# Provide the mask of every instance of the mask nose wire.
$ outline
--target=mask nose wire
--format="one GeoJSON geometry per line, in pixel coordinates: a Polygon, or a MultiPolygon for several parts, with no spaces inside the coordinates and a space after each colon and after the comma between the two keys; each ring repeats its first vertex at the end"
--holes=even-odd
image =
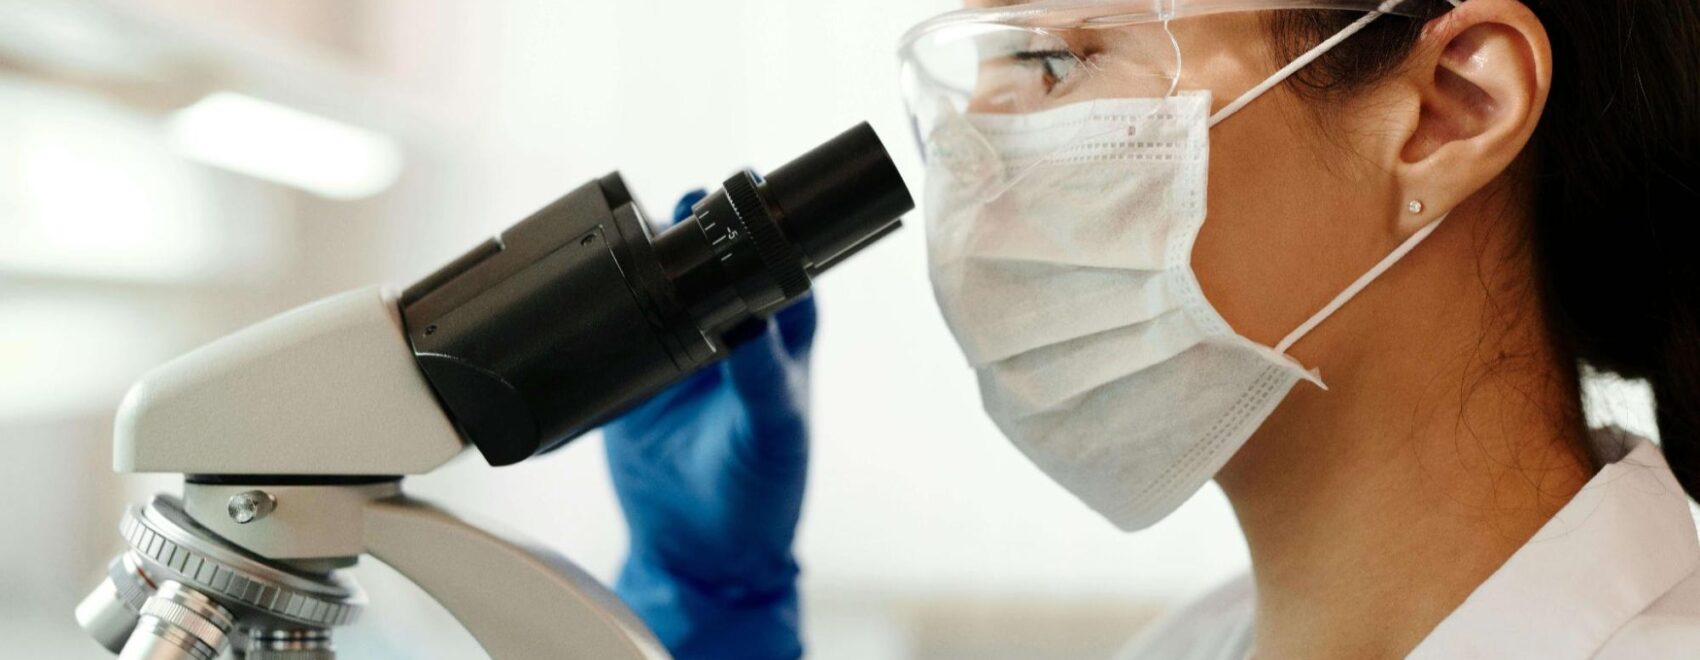
{"type": "MultiPolygon", "coordinates": [[[[1070,148],[1104,136],[1122,133],[1127,130],[1127,126],[1116,126],[1099,132],[1083,133],[1070,138],[1068,142],[1058,147],[1039,159],[1024,166],[1012,176],[1006,175],[998,187],[985,197],[988,200],[996,199],[1013,187],[1029,174],[1041,166],[1053,160],[1070,148]]],[[[1165,19],[1161,23],[1173,50],[1175,74],[1169,77],[1169,86],[1163,98],[1167,99],[1174,96],[1178,88],[1182,54],[1178,39],[1172,31],[1170,19],[1165,19]]],[[[1138,125],[1164,109],[1161,104],[1153,107],[1142,116],[1132,121],[1132,125],[1138,125]]],[[[1088,120],[1096,116],[1095,101],[1087,113],[1088,120]]]]}

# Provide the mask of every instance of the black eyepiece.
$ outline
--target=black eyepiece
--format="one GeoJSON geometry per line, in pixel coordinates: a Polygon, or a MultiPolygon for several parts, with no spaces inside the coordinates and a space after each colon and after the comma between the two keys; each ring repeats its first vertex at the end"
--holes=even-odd
{"type": "Polygon", "coordinates": [[[401,310],[418,363],[459,429],[494,466],[512,463],[553,448],[601,424],[637,402],[727,353],[724,336],[739,324],[766,316],[807,293],[815,276],[898,227],[915,204],[877,135],[864,122],[775,170],[764,180],[749,171],[739,172],[692,208],[692,215],[655,237],[617,172],[583,185],[404,291],[401,310]]]}
{"type": "Polygon", "coordinates": [[[857,249],[901,225],[900,216],[915,207],[905,185],[875,132],[864,122],[777,169],[763,181],[747,170],[733,176],[718,190],[694,206],[692,216],[667,230],[657,241],[657,254],[696,318],[707,327],[725,328],[728,321],[765,314],[808,291],[809,280],[857,249]]]}
{"type": "Polygon", "coordinates": [[[915,206],[901,177],[874,131],[864,122],[770,173],[765,184],[780,212],[782,227],[803,252],[810,275],[818,274],[867,240],[895,228],[900,216],[915,206]]]}

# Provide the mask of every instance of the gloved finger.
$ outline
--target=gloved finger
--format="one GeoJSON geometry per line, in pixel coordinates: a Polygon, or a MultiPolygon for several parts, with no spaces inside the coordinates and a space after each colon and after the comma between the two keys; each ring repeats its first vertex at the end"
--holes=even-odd
{"type": "Polygon", "coordinates": [[[812,291],[775,315],[778,327],[786,353],[794,359],[805,358],[811,348],[818,324],[818,310],[812,291]]]}
{"type": "Polygon", "coordinates": [[[685,193],[676,204],[673,210],[671,224],[676,224],[691,216],[692,212],[692,207],[706,197],[708,193],[705,189],[698,188],[685,193]]]}
{"type": "Polygon", "coordinates": [[[800,368],[792,364],[774,320],[769,320],[769,330],[736,349],[721,367],[743,405],[751,426],[747,439],[750,458],[769,469],[792,469],[806,454],[805,429],[806,383],[800,368]]]}

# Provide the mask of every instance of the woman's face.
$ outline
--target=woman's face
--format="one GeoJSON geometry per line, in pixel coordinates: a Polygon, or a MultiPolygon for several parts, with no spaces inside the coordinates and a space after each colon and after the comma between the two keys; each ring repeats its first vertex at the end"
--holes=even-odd
{"type": "MultiPolygon", "coordinates": [[[[1361,111],[1369,104],[1345,103],[1329,119],[1329,133],[1319,130],[1312,107],[1282,86],[1274,87],[1211,129],[1207,217],[1193,251],[1194,269],[1208,298],[1238,333],[1271,347],[1386,254],[1397,243],[1393,231],[1401,201],[1389,175],[1371,159],[1354,157],[1354,145],[1377,140],[1374,114],[1361,111]]],[[[969,112],[1031,112],[1098,99],[1164,96],[1171,92],[1210,91],[1214,112],[1257,85],[1287,63],[1276,58],[1258,11],[1175,20],[1168,25],[1150,24],[1100,29],[1054,30],[1031,34],[997,70],[981,70],[969,112]]],[[[1296,346],[1291,353],[1306,365],[1330,350],[1314,339],[1296,346]]]]}

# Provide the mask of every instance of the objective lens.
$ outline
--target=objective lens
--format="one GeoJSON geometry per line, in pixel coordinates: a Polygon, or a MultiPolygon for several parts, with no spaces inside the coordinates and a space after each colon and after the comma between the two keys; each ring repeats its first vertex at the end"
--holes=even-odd
{"type": "Polygon", "coordinates": [[[215,660],[229,648],[229,633],[234,624],[234,617],[229,611],[207,596],[174,581],[168,581],[143,604],[139,621],[120,655],[118,660],[215,660]]]}
{"type": "Polygon", "coordinates": [[[75,608],[75,615],[80,627],[111,653],[119,653],[137,625],[143,604],[154,591],[154,587],[143,574],[132,553],[127,550],[109,563],[106,578],[75,608]]]}

